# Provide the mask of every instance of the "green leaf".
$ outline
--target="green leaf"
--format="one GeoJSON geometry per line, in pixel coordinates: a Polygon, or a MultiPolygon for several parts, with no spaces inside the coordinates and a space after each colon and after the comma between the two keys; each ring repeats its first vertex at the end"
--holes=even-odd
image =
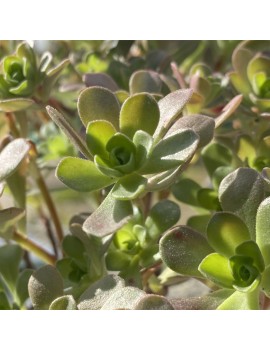
{"type": "Polygon", "coordinates": [[[64,295],[66,296],[62,296],[54,300],[51,304],[49,308],[49,310],[76,310],[77,308],[76,303],[72,295],[64,295]]]}
{"type": "Polygon", "coordinates": [[[200,140],[198,146],[198,147],[202,147],[210,143],[214,135],[215,124],[215,120],[213,118],[198,114],[194,115],[185,116],[177,120],[171,127],[166,135],[167,136],[173,133],[178,130],[183,129],[191,129],[198,134],[200,140]]]}
{"type": "Polygon", "coordinates": [[[212,176],[214,172],[218,167],[225,166],[230,166],[232,159],[232,154],[230,150],[226,147],[221,144],[216,143],[212,143],[204,148],[202,152],[202,158],[205,166],[210,176],[212,176]]]}
{"type": "Polygon", "coordinates": [[[151,237],[154,238],[158,236],[170,228],[177,223],[180,218],[180,213],[181,215],[180,209],[178,205],[172,201],[166,199],[159,202],[152,207],[146,219],[145,224],[151,237]]]}
{"type": "Polygon", "coordinates": [[[108,275],[106,276],[90,286],[80,297],[78,305],[78,310],[98,310],[102,308],[102,307],[112,294],[125,286],[124,280],[118,276],[114,275],[108,275]]]}
{"type": "Polygon", "coordinates": [[[79,96],[78,101],[78,109],[80,117],[85,127],[89,124],[87,123],[97,120],[108,120],[117,130],[119,123],[119,116],[120,108],[119,103],[117,99],[113,93],[109,90],[101,87],[89,87],[91,88],[84,89],[79,96]]]}
{"type": "Polygon", "coordinates": [[[219,212],[214,214],[209,223],[207,229],[207,236],[209,244],[218,252],[228,257],[233,256],[237,247],[245,241],[250,240],[250,235],[247,227],[243,221],[237,216],[232,213],[228,212],[219,212]]]}
{"type": "Polygon", "coordinates": [[[177,310],[214,310],[226,299],[234,292],[234,290],[228,289],[221,289],[217,291],[215,291],[207,295],[200,297],[183,298],[171,299],[169,300],[173,307],[177,310]]]}
{"type": "Polygon", "coordinates": [[[134,72],[130,78],[129,83],[129,88],[131,95],[142,92],[153,93],[160,93],[161,91],[162,85],[162,81],[160,78],[159,74],[154,71],[148,70],[141,70],[134,72]]]}
{"type": "Polygon", "coordinates": [[[199,233],[191,228],[184,226],[177,226],[168,231],[160,240],[160,252],[162,259],[167,266],[171,269],[181,274],[190,276],[201,277],[201,275],[198,270],[198,266],[205,257],[213,251],[209,245],[206,239],[199,233]]]}
{"type": "Polygon", "coordinates": [[[262,275],[261,286],[261,288],[265,295],[269,298],[270,298],[270,265],[266,267],[262,275]]]}
{"type": "Polygon", "coordinates": [[[115,199],[122,200],[130,200],[135,199],[141,196],[145,191],[147,184],[147,179],[137,174],[134,173],[129,175],[122,177],[121,178],[114,186],[112,190],[112,195],[115,199]]]}
{"type": "Polygon", "coordinates": [[[220,305],[219,305],[217,309],[220,310],[258,310],[260,309],[259,304],[259,289],[256,289],[256,290],[249,293],[241,292],[237,291],[235,292],[220,305]]]}
{"type": "Polygon", "coordinates": [[[93,157],[92,156],[87,147],[84,141],[80,136],[73,128],[65,118],[65,117],[56,110],[50,106],[47,106],[46,109],[49,115],[54,122],[65,134],[68,138],[79,151],[87,158],[91,159],[93,157]]]}
{"type": "Polygon", "coordinates": [[[179,166],[193,156],[198,146],[199,138],[197,134],[193,131],[189,129],[181,130],[165,138],[158,143],[154,148],[141,172],[145,174],[157,173],[168,170],[175,167],[179,166]]]}
{"type": "Polygon", "coordinates": [[[205,257],[200,264],[198,269],[206,278],[212,281],[216,284],[222,287],[227,288],[233,288],[234,278],[230,266],[229,259],[224,256],[217,253],[212,253],[205,257]]]}
{"type": "Polygon", "coordinates": [[[247,160],[248,160],[248,164],[250,165],[252,161],[256,158],[256,150],[252,140],[250,136],[248,135],[241,135],[237,140],[237,154],[240,159],[244,162],[247,160]]]}
{"type": "Polygon", "coordinates": [[[192,89],[180,89],[169,94],[159,101],[158,103],[160,111],[160,118],[158,126],[154,134],[155,139],[158,135],[161,139],[165,135],[168,130],[172,125],[180,116],[183,109],[187,103],[190,99],[193,93],[192,89]]]}
{"type": "Polygon", "coordinates": [[[0,236],[7,238],[5,239],[10,239],[12,234],[13,233],[6,233],[9,229],[15,225],[21,218],[25,216],[25,210],[19,208],[11,207],[0,211],[0,236]]]}
{"type": "Polygon", "coordinates": [[[99,86],[100,87],[106,88],[112,91],[113,92],[117,91],[119,89],[116,83],[115,82],[108,74],[104,73],[88,73],[83,76],[83,80],[86,86],[89,87],[99,86]]]}
{"type": "Polygon", "coordinates": [[[63,289],[63,281],[60,275],[55,267],[47,265],[40,268],[32,274],[31,278],[30,276],[28,287],[29,295],[33,304],[34,309],[40,310],[49,309],[50,304],[57,298],[64,294],[63,289]]]}
{"type": "Polygon", "coordinates": [[[138,303],[135,307],[134,309],[137,310],[174,310],[173,306],[172,305],[169,301],[169,300],[162,296],[156,295],[150,294],[152,295],[148,295],[140,299],[138,303]]]}
{"type": "Polygon", "coordinates": [[[132,96],[125,100],[121,108],[120,115],[120,130],[132,139],[137,130],[141,130],[146,132],[152,136],[155,131],[159,121],[160,114],[158,105],[154,98],[150,95],[145,93],[141,93],[132,96]]]}
{"type": "Polygon", "coordinates": [[[229,166],[221,166],[217,168],[216,169],[212,175],[212,182],[213,186],[217,191],[219,187],[222,180],[229,174],[234,171],[234,168],[229,166]]]}
{"type": "Polygon", "coordinates": [[[11,310],[11,309],[8,299],[6,295],[3,291],[0,291],[0,310],[11,310]]]}
{"type": "Polygon", "coordinates": [[[0,273],[2,276],[5,282],[12,293],[13,294],[15,294],[16,290],[16,283],[19,273],[19,268],[20,262],[22,258],[23,252],[20,246],[11,244],[9,245],[5,245],[1,247],[0,248],[0,273]]]}
{"type": "Polygon", "coordinates": [[[236,248],[235,252],[237,255],[241,255],[245,256],[250,257],[253,259],[253,263],[257,268],[260,272],[263,272],[265,265],[263,257],[259,248],[255,241],[245,241],[236,248]]]}
{"type": "Polygon", "coordinates": [[[59,64],[48,71],[47,71],[42,85],[41,94],[43,101],[47,101],[53,87],[59,77],[61,73],[66,67],[70,62],[69,58],[64,60],[59,63],[59,64]]]}
{"type": "Polygon", "coordinates": [[[30,145],[25,139],[19,138],[12,141],[1,151],[0,156],[0,162],[1,166],[0,171],[0,181],[4,180],[14,173],[21,163],[27,154],[30,148],[30,145]]]}
{"type": "Polygon", "coordinates": [[[0,111],[3,112],[10,112],[10,113],[26,109],[33,105],[35,103],[33,100],[24,98],[13,98],[15,99],[10,99],[0,100],[0,111]]]}
{"type": "Polygon", "coordinates": [[[255,56],[255,57],[251,59],[247,67],[247,73],[249,81],[252,82],[253,80],[254,75],[260,72],[264,72],[269,78],[270,74],[270,61],[268,57],[260,56],[255,56]]]}
{"type": "Polygon", "coordinates": [[[190,217],[187,222],[187,225],[198,231],[203,234],[206,234],[207,228],[207,226],[211,217],[210,213],[205,215],[199,215],[190,217]]]}
{"type": "Polygon", "coordinates": [[[264,182],[260,174],[254,170],[249,168],[239,168],[224,178],[220,185],[219,192],[219,197],[221,205],[224,211],[234,212],[237,215],[245,222],[249,230],[252,240],[255,240],[256,233],[255,232],[257,210],[261,202],[264,198],[264,182]]]}
{"type": "Polygon", "coordinates": [[[64,252],[70,257],[76,260],[84,260],[84,256],[85,248],[83,244],[80,239],[72,235],[66,235],[63,240],[62,244],[64,252]]]}
{"type": "Polygon", "coordinates": [[[111,250],[113,251],[109,251],[106,257],[106,266],[108,270],[113,271],[120,271],[127,268],[129,265],[131,261],[131,256],[119,250],[111,250]]]}
{"type": "Polygon", "coordinates": [[[270,263],[270,237],[269,232],[270,226],[269,228],[270,214],[269,216],[270,210],[270,197],[268,197],[261,203],[258,209],[256,219],[256,241],[259,247],[264,258],[265,264],[267,267],[270,263]]]}
{"type": "Polygon", "coordinates": [[[19,306],[21,307],[25,304],[24,303],[29,296],[28,289],[28,283],[30,278],[34,271],[32,270],[34,269],[24,269],[19,275],[19,276],[16,282],[16,294],[19,306]]]}
{"type": "Polygon", "coordinates": [[[89,123],[86,130],[86,142],[89,149],[92,155],[96,155],[97,154],[103,157],[108,158],[108,151],[106,150],[106,146],[111,137],[116,133],[116,130],[110,122],[103,120],[97,120],[99,121],[94,121],[89,123]]]}
{"type": "Polygon", "coordinates": [[[123,287],[112,294],[107,300],[104,304],[101,309],[104,310],[127,310],[125,309],[131,310],[135,309],[138,303],[146,294],[145,292],[137,288],[133,287],[123,287]]]}
{"type": "Polygon", "coordinates": [[[172,186],[171,190],[176,199],[184,203],[194,206],[200,206],[198,202],[197,195],[198,192],[201,188],[201,186],[193,180],[188,178],[185,178],[180,180],[172,186]]]}
{"type": "Polygon", "coordinates": [[[136,163],[136,169],[138,169],[143,166],[147,159],[147,158],[151,151],[153,143],[153,138],[147,133],[141,130],[140,130],[135,133],[133,138],[133,142],[136,147],[136,153],[135,157],[136,163]]]}
{"type": "Polygon", "coordinates": [[[115,232],[123,226],[129,220],[133,213],[132,205],[130,201],[123,201],[115,199],[112,195],[112,192],[110,192],[102,203],[94,213],[84,222],[83,226],[83,230],[87,233],[92,234],[98,236],[104,236],[115,232]]]}
{"type": "Polygon", "coordinates": [[[92,161],[78,158],[74,157],[67,157],[61,160],[56,170],[56,174],[59,179],[67,186],[77,191],[84,192],[88,192],[101,189],[113,183],[114,181],[99,171],[96,166],[92,161]]]}
{"type": "Polygon", "coordinates": [[[204,208],[210,210],[220,210],[220,204],[218,198],[218,194],[216,190],[212,189],[204,188],[205,189],[200,189],[198,192],[197,197],[199,205],[204,208]]]}

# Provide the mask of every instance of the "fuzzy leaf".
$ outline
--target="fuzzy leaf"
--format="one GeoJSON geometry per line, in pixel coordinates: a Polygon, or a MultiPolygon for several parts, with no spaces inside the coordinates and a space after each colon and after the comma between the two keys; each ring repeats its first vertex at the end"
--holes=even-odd
{"type": "Polygon", "coordinates": [[[130,92],[132,95],[136,93],[144,92],[151,93],[160,93],[161,91],[162,85],[162,81],[160,78],[159,74],[154,71],[146,70],[141,70],[134,72],[130,78],[129,84],[129,88],[130,92]]]}
{"type": "Polygon", "coordinates": [[[136,305],[134,309],[137,310],[174,310],[173,306],[172,305],[169,301],[169,300],[162,296],[156,295],[148,295],[142,298],[141,298],[137,305],[136,305]]]}
{"type": "Polygon", "coordinates": [[[115,232],[123,226],[129,219],[133,215],[133,210],[132,205],[130,201],[123,201],[115,199],[110,192],[102,203],[94,213],[84,222],[83,226],[83,230],[87,233],[92,234],[98,236],[104,236],[115,232]]]}
{"type": "Polygon", "coordinates": [[[51,304],[49,308],[49,310],[76,310],[77,308],[76,303],[72,295],[64,295],[66,296],[62,296],[54,300],[51,304]]]}
{"type": "Polygon", "coordinates": [[[216,284],[222,287],[227,288],[233,288],[234,278],[230,266],[228,258],[224,256],[217,253],[211,253],[203,259],[199,266],[199,271],[208,279],[212,281],[216,284]]]}
{"type": "Polygon", "coordinates": [[[99,121],[94,121],[89,123],[87,127],[86,134],[86,142],[89,149],[92,155],[96,155],[97,154],[103,157],[108,158],[108,153],[106,149],[106,145],[110,139],[116,132],[116,130],[110,122],[103,120],[97,120],[99,121]]]}
{"type": "Polygon", "coordinates": [[[109,177],[100,172],[92,161],[78,158],[74,157],[67,157],[61,160],[56,170],[56,174],[59,179],[67,186],[74,190],[84,192],[88,192],[101,189],[115,182],[109,177]]]}
{"type": "Polygon", "coordinates": [[[106,88],[112,91],[113,92],[117,91],[119,89],[116,83],[115,82],[108,74],[104,73],[88,73],[83,76],[83,80],[86,86],[89,87],[99,86],[100,87],[106,88]]]}
{"type": "Polygon", "coordinates": [[[25,301],[29,296],[28,289],[28,283],[30,278],[33,273],[33,270],[31,269],[24,269],[19,275],[19,276],[16,282],[16,294],[20,307],[22,307],[25,301]]]}
{"type": "Polygon", "coordinates": [[[160,117],[159,123],[154,135],[154,139],[158,136],[162,138],[167,131],[172,125],[180,116],[183,109],[192,96],[193,92],[191,89],[180,89],[169,94],[159,101],[160,117]]]}
{"type": "Polygon", "coordinates": [[[236,247],[246,241],[250,240],[250,235],[247,227],[243,221],[237,216],[232,213],[226,212],[219,212],[214,214],[209,223],[207,229],[207,235],[209,244],[218,252],[228,257],[233,256],[235,252],[236,247]]]}
{"type": "Polygon", "coordinates": [[[219,197],[221,205],[224,211],[228,211],[233,212],[239,216],[246,224],[251,235],[251,239],[255,240],[255,235],[256,216],[257,210],[261,202],[264,198],[264,182],[259,173],[252,169],[248,168],[239,168],[224,178],[220,185],[219,192],[219,197]]]}
{"type": "Polygon", "coordinates": [[[187,225],[198,231],[203,234],[206,234],[207,228],[207,226],[211,217],[210,213],[205,215],[199,215],[190,217],[187,222],[187,225]]]}
{"type": "Polygon", "coordinates": [[[145,292],[137,288],[133,287],[125,287],[120,289],[119,289],[109,297],[101,309],[104,310],[128,309],[131,310],[135,309],[138,303],[146,294],[145,292]]]}
{"type": "Polygon", "coordinates": [[[113,93],[109,90],[101,87],[91,87],[82,91],[78,99],[78,109],[80,117],[85,127],[89,124],[87,123],[97,120],[106,120],[112,123],[112,125],[118,130],[118,124],[120,107],[117,99],[113,93]]]}
{"type": "Polygon", "coordinates": [[[120,115],[120,127],[121,131],[132,139],[137,130],[141,130],[146,132],[152,136],[155,131],[159,121],[160,114],[158,105],[154,98],[150,95],[145,93],[141,93],[132,96],[127,99],[124,103],[121,108],[120,115]]]}
{"type": "Polygon", "coordinates": [[[166,199],[159,202],[152,207],[147,218],[146,219],[145,224],[148,229],[149,233],[153,238],[159,235],[167,230],[177,223],[180,218],[180,213],[181,215],[180,209],[178,205],[172,201],[166,199]]]}
{"type": "Polygon", "coordinates": [[[259,247],[264,258],[265,264],[267,267],[270,263],[270,237],[269,233],[270,225],[270,197],[268,197],[261,203],[259,207],[257,212],[256,223],[256,241],[259,247]]]}
{"type": "Polygon", "coordinates": [[[125,286],[124,280],[118,276],[114,275],[108,275],[103,278],[90,286],[81,296],[79,300],[78,307],[79,310],[98,310],[102,308],[102,307],[112,294],[125,286]]]}
{"type": "Polygon", "coordinates": [[[185,178],[180,180],[172,186],[172,192],[176,199],[184,203],[194,206],[199,206],[197,195],[198,192],[201,188],[201,186],[193,180],[188,178],[185,178]]]}
{"type": "Polygon", "coordinates": [[[49,115],[54,122],[65,134],[68,138],[79,151],[87,158],[91,159],[93,157],[92,156],[87,147],[84,141],[80,136],[73,128],[61,113],[60,113],[56,110],[50,106],[47,106],[46,109],[49,115]]]}
{"type": "Polygon", "coordinates": [[[220,310],[259,310],[259,289],[256,289],[255,291],[248,293],[241,292],[237,291],[235,292],[220,305],[217,309],[220,310]]]}
{"type": "Polygon", "coordinates": [[[160,252],[162,259],[169,268],[181,274],[185,275],[201,277],[201,276],[198,270],[198,266],[205,257],[213,251],[209,245],[207,241],[202,235],[191,228],[184,226],[178,226],[168,231],[160,240],[160,252]]]}
{"type": "Polygon", "coordinates": [[[168,170],[175,167],[179,166],[193,156],[198,146],[199,138],[197,134],[189,129],[181,130],[176,133],[169,136],[160,141],[154,148],[142,170],[143,174],[157,173],[168,170]]]}
{"type": "Polygon", "coordinates": [[[6,239],[5,235],[7,230],[18,222],[21,218],[25,216],[25,210],[19,208],[11,207],[12,208],[7,208],[3,210],[0,211],[0,236],[4,236],[6,239]]]}
{"type": "Polygon", "coordinates": [[[24,98],[14,98],[16,99],[12,99],[0,100],[0,111],[5,112],[14,112],[26,109],[28,108],[35,103],[33,100],[24,98]]]}
{"type": "Polygon", "coordinates": [[[267,266],[262,275],[262,277],[261,286],[262,290],[269,299],[270,297],[270,265],[268,266],[267,266]]]}
{"type": "Polygon", "coordinates": [[[212,176],[215,170],[219,167],[224,166],[228,166],[231,164],[232,158],[232,154],[230,150],[226,147],[221,144],[216,143],[212,143],[204,148],[202,152],[202,158],[205,166],[210,176],[212,176]]]}
{"type": "Polygon", "coordinates": [[[198,135],[200,139],[198,146],[198,147],[202,147],[208,144],[212,140],[214,133],[215,126],[215,122],[213,118],[198,114],[196,115],[185,116],[177,120],[170,129],[166,135],[167,136],[171,134],[180,129],[191,129],[198,134],[198,135]]]}
{"type": "Polygon", "coordinates": [[[1,152],[0,155],[0,165],[1,163],[0,172],[0,181],[4,180],[14,173],[21,163],[28,152],[30,148],[30,144],[24,139],[20,138],[18,138],[9,143],[1,152]]]}
{"type": "Polygon", "coordinates": [[[136,168],[139,169],[145,162],[148,156],[151,151],[153,143],[153,138],[147,133],[141,130],[140,130],[135,133],[133,138],[133,142],[136,147],[136,153],[135,157],[136,161],[136,168]]]}
{"type": "Polygon", "coordinates": [[[205,188],[199,190],[197,196],[198,202],[200,206],[208,210],[216,210],[214,211],[220,210],[220,206],[218,198],[218,194],[216,190],[205,188]]]}
{"type": "Polygon", "coordinates": [[[38,310],[49,309],[50,304],[57,298],[64,294],[63,289],[63,282],[62,278],[54,266],[47,265],[40,268],[34,272],[30,278],[28,286],[29,295],[33,304],[34,308],[38,310]]]}
{"type": "Polygon", "coordinates": [[[249,240],[251,241],[246,241],[241,244],[236,248],[235,252],[237,255],[241,255],[245,256],[250,257],[253,259],[253,263],[257,268],[262,273],[265,267],[264,260],[260,250],[256,242],[249,240]]]}
{"type": "Polygon", "coordinates": [[[121,178],[114,186],[112,190],[112,195],[115,199],[122,200],[130,200],[138,198],[142,194],[143,194],[146,188],[147,183],[147,179],[137,174],[133,173],[133,174],[128,175],[121,178]]]}
{"type": "Polygon", "coordinates": [[[5,245],[1,247],[0,248],[0,273],[5,282],[12,293],[15,294],[16,290],[16,283],[19,273],[19,268],[20,262],[22,258],[23,252],[20,246],[11,244],[13,245],[5,245]]]}

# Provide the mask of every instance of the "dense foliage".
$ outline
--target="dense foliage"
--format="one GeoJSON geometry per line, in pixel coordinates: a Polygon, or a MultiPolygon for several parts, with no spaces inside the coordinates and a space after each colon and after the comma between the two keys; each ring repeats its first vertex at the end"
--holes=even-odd
{"type": "Polygon", "coordinates": [[[23,42],[1,41],[0,46],[0,190],[1,197],[0,225],[0,309],[52,309],[56,310],[139,309],[269,309],[270,295],[270,42],[264,41],[50,41],[23,42]],[[168,293],[173,285],[180,286],[192,278],[209,288],[208,294],[194,297],[193,291],[186,297],[171,298],[168,293]]]}

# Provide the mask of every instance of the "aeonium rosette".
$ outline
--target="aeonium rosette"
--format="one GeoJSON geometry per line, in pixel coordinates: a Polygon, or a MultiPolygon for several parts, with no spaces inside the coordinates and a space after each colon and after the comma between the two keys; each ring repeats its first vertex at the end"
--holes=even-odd
{"type": "Polygon", "coordinates": [[[55,110],[50,107],[46,108],[52,118],[66,133],[88,159],[69,157],[63,159],[58,166],[56,173],[58,178],[67,186],[78,191],[94,191],[113,185],[108,195],[101,205],[84,223],[84,230],[89,233],[100,235],[104,235],[114,232],[122,226],[133,213],[131,200],[143,196],[146,192],[165,188],[171,185],[185,163],[191,160],[198,147],[205,145],[212,139],[215,124],[212,118],[200,115],[189,116],[180,118],[182,111],[192,94],[190,89],[178,90],[166,96],[158,102],[149,93],[141,93],[135,94],[126,99],[121,107],[115,94],[107,89],[100,87],[91,87],[82,91],[78,100],[78,109],[80,117],[86,129],[86,137],[84,141],[73,131],[64,118],[55,110]]]}

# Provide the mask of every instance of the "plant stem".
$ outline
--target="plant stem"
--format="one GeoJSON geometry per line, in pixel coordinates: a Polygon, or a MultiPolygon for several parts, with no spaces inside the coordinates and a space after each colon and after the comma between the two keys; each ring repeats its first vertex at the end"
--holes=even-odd
{"type": "Polygon", "coordinates": [[[20,233],[16,231],[15,231],[12,239],[18,243],[21,247],[33,253],[43,261],[49,264],[54,265],[56,261],[56,260],[55,256],[49,253],[37,244],[28,238],[24,236],[20,233]]]}

